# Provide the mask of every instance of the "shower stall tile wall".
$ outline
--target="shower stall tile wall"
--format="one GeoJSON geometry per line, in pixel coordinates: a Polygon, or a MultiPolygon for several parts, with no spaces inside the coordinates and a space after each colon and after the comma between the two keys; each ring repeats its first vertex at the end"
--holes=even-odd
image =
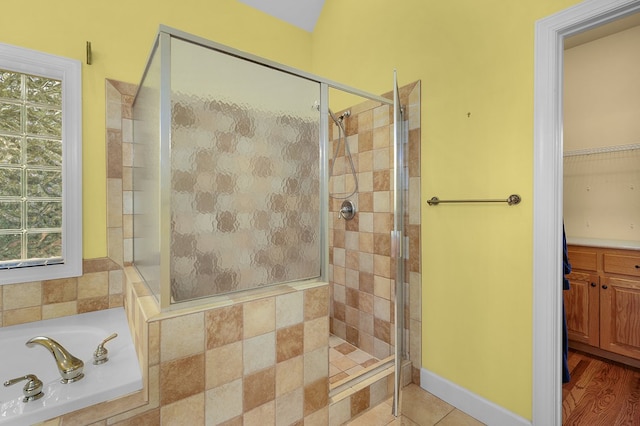
{"type": "MultiPolygon", "coordinates": [[[[355,177],[351,172],[348,156],[342,144],[338,150],[329,184],[329,193],[338,195],[331,199],[330,230],[329,242],[330,280],[332,292],[331,311],[331,329],[332,333],[379,359],[383,359],[393,354],[395,339],[394,327],[395,265],[396,259],[391,257],[391,242],[390,233],[393,228],[393,110],[387,105],[371,101],[367,101],[349,108],[351,115],[344,119],[346,139],[356,170],[355,177]],[[354,188],[356,178],[359,191],[350,198],[356,204],[357,212],[353,220],[343,220],[337,216],[343,200],[338,196],[350,193],[354,188]]],[[[405,304],[405,349],[416,367],[420,365],[420,123],[420,81],[400,88],[401,103],[404,108],[404,120],[407,181],[405,185],[405,236],[408,253],[405,259],[408,282],[403,283],[408,300],[405,304]]],[[[331,153],[340,142],[341,132],[336,124],[330,123],[331,153]]]]}

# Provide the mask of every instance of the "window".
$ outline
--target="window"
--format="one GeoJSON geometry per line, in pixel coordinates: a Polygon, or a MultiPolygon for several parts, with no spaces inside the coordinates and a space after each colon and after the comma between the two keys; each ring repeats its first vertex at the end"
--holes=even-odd
{"type": "Polygon", "coordinates": [[[81,62],[0,43],[0,284],[5,284],[77,276],[82,274],[81,125],[81,62]]]}

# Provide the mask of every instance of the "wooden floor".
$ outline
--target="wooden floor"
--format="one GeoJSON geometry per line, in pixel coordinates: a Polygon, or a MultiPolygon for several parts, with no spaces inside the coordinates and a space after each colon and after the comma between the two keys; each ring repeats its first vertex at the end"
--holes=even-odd
{"type": "Polygon", "coordinates": [[[569,367],[571,374],[571,382],[563,385],[563,425],[616,426],[626,425],[633,426],[640,426],[640,370],[608,361],[576,351],[570,350],[569,355],[569,367]]]}

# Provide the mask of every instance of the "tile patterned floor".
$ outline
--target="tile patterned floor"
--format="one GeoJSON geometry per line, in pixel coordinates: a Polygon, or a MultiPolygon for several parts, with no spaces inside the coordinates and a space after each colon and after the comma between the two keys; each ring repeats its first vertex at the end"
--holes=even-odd
{"type": "Polygon", "coordinates": [[[480,426],[484,424],[431,394],[425,391],[415,384],[411,384],[403,389],[401,399],[401,416],[396,418],[392,414],[392,398],[366,411],[344,425],[350,426],[385,426],[389,425],[402,426],[480,426]]]}
{"type": "MultiPolygon", "coordinates": [[[[480,426],[484,424],[433,395],[425,391],[415,384],[410,384],[403,389],[401,399],[401,416],[396,418],[392,414],[392,398],[364,412],[354,419],[346,423],[345,426],[385,426],[390,425],[401,426],[480,426]]],[[[330,346],[330,371],[329,375],[331,384],[341,381],[347,377],[356,374],[379,360],[336,336],[331,335],[329,340],[330,346]]]]}
{"type": "Polygon", "coordinates": [[[335,383],[355,374],[369,366],[379,362],[379,360],[362,350],[348,343],[339,337],[331,335],[329,340],[330,346],[329,360],[330,362],[329,370],[330,384],[335,383]]]}

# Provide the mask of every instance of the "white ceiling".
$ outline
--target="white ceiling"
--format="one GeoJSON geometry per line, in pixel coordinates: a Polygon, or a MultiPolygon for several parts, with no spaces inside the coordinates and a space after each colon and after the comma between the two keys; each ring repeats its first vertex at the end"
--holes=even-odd
{"type": "Polygon", "coordinates": [[[237,0],[241,2],[307,31],[312,32],[322,9],[325,0],[237,0]]]}

